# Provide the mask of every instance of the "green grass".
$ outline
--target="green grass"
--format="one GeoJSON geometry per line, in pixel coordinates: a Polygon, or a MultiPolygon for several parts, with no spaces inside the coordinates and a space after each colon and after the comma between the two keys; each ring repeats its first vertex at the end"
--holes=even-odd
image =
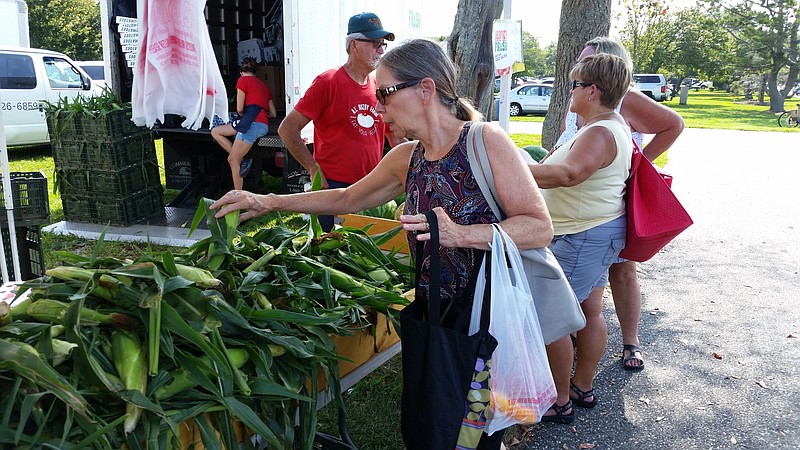
{"type": "MultiPolygon", "coordinates": [[[[361,450],[402,448],[399,427],[399,402],[401,390],[401,361],[398,355],[346,392],[347,422],[349,433],[361,450]]],[[[678,97],[663,104],[676,110],[683,116],[687,127],[763,131],[798,132],[800,129],[789,129],[777,127],[777,115],[767,112],[768,106],[738,103],[737,98],[723,92],[691,91],[686,105],[679,105],[678,97]]],[[[52,192],[54,164],[49,149],[13,149],[9,150],[10,170],[16,172],[42,171],[47,177],[51,192],[50,196],[51,222],[64,220],[60,196],[52,192]]],[[[85,255],[93,251],[96,241],[68,236],[58,236],[45,233],[43,239],[46,268],[52,268],[60,263],[55,251],[68,251],[85,255]]],[[[101,256],[125,256],[133,258],[148,249],[145,243],[107,242],[102,247],[101,256]]],[[[248,221],[240,229],[250,235],[260,228],[280,220],[286,220],[289,226],[300,227],[304,223],[297,214],[281,215],[273,214],[266,217],[248,221]]],[[[329,405],[320,411],[319,429],[331,435],[337,435],[336,409],[329,405]]],[[[512,134],[511,138],[517,146],[541,145],[541,136],[537,134],[512,134]]],[[[514,121],[541,122],[545,116],[522,116],[510,119],[514,121]]],[[[157,140],[157,152],[159,163],[163,169],[163,150],[157,140]]],[[[791,99],[786,102],[786,109],[795,108],[798,99],[791,99]]],[[[663,154],[656,162],[660,167],[666,163],[667,154],[663,154]]],[[[168,200],[175,196],[175,191],[167,191],[164,196],[168,200]]],[[[169,247],[153,246],[153,251],[159,252],[169,247]]],[[[166,180],[162,168],[162,184],[166,180]]],[[[186,249],[171,249],[177,253],[186,249]]],[[[274,184],[275,180],[266,181],[274,184]]]]}
{"type": "MultiPolygon", "coordinates": [[[[680,105],[678,97],[663,104],[674,109],[682,116],[688,128],[722,129],[731,130],[796,132],[800,132],[800,128],[787,128],[779,127],[777,121],[778,115],[768,111],[770,105],[761,105],[750,102],[746,102],[742,99],[721,91],[690,91],[688,96],[686,105],[680,105]]],[[[785,100],[784,106],[786,110],[796,109],[799,100],[796,98],[785,100]]]]}

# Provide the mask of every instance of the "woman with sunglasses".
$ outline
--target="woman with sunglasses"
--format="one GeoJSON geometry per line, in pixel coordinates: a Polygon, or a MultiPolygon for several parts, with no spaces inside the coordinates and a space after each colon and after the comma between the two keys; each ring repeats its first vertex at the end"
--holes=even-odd
{"type": "MultiPolygon", "coordinates": [[[[629,88],[616,108],[628,124],[631,129],[633,139],[643,151],[644,156],[652,161],[672,146],[684,129],[684,121],[678,113],[648,97],[637,89],[629,88]],[[644,134],[653,135],[647,145],[643,147],[644,134]]],[[[636,262],[620,258],[609,267],[609,281],[616,313],[619,321],[623,342],[622,365],[624,370],[637,371],[644,369],[645,362],[639,344],[639,323],[641,312],[641,291],[638,278],[636,262]]],[[[577,60],[599,53],[613,54],[622,58],[632,65],[630,55],[624,46],[609,37],[596,37],[587,42],[577,60]]],[[[562,125],[562,133],[555,145],[556,148],[571,139],[583,124],[579,116],[567,110],[562,125]]]]}
{"type": "MultiPolygon", "coordinates": [[[[400,220],[407,233],[411,251],[415,251],[417,241],[427,242],[430,238],[429,227],[424,213],[433,210],[438,218],[441,250],[441,273],[427,274],[429,249],[425,244],[423,255],[413,255],[423,261],[419,295],[425,295],[431,275],[442,279],[442,303],[450,306],[445,321],[471,309],[470,280],[477,276],[479,258],[492,239],[492,223],[499,222],[520,249],[543,247],[552,240],[552,226],[541,194],[518,149],[503,130],[490,124],[484,126],[483,135],[492,171],[503,176],[494,177],[500,201],[508,218],[501,220],[494,215],[482,194],[469,165],[466,138],[472,122],[482,118],[470,103],[456,94],[456,69],[438,44],[428,40],[418,39],[408,41],[386,53],[376,67],[378,109],[393,133],[414,139],[394,147],[366,177],[346,188],[287,195],[259,195],[237,191],[230,192],[212,205],[219,217],[232,210],[241,209],[243,220],[272,211],[295,211],[318,214],[348,213],[379,205],[406,191],[405,211],[400,220]]],[[[502,433],[498,432],[491,437],[484,435],[479,449],[499,449],[502,444],[502,433]]]]}
{"type": "Polygon", "coordinates": [[[586,316],[586,327],[577,332],[577,360],[572,380],[573,348],[569,335],[547,346],[547,351],[558,395],[557,401],[543,417],[544,422],[571,423],[574,418],[573,405],[592,409],[598,402],[592,390],[595,371],[606,346],[607,328],[602,312],[603,290],[608,278],[608,268],[625,245],[626,225],[624,194],[632,157],[632,142],[629,126],[615,108],[627,90],[632,78],[629,66],[622,58],[607,53],[585,57],[571,70],[572,88],[571,110],[583,119],[584,125],[572,138],[545,158],[540,165],[531,165],[530,169],[543,192],[553,223],[555,235],[550,247],[568,278],[586,316]]]}

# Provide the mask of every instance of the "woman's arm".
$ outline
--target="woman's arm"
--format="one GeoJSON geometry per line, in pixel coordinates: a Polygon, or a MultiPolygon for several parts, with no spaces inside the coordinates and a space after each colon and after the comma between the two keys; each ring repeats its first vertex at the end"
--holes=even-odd
{"type": "Polygon", "coordinates": [[[275,105],[273,100],[271,98],[268,104],[268,117],[274,118],[277,117],[277,113],[275,105]]]}
{"type": "MultiPolygon", "coordinates": [[[[500,202],[507,217],[500,224],[520,249],[548,246],[553,236],[552,223],[541,193],[516,146],[502,129],[488,123],[483,126],[483,137],[500,202]]],[[[440,244],[446,247],[456,247],[488,249],[493,236],[493,229],[489,224],[459,225],[453,222],[441,208],[435,208],[439,224],[440,244]]],[[[424,230],[428,227],[422,214],[413,216],[400,216],[406,230],[424,230]]],[[[427,240],[431,237],[428,232],[416,235],[419,240],[427,240]]]]}
{"type": "Polygon", "coordinates": [[[658,103],[637,90],[632,89],[627,92],[622,103],[621,113],[632,130],[647,134],[655,135],[643,150],[645,157],[652,161],[672,146],[684,129],[684,122],[681,116],[674,110],[658,103]]]}
{"type": "Polygon", "coordinates": [[[240,116],[244,115],[245,103],[246,96],[245,92],[240,89],[237,88],[237,107],[236,105],[237,112],[240,116]]]}
{"type": "Polygon", "coordinates": [[[404,191],[405,179],[414,142],[402,144],[389,152],[372,172],[351,186],[340,189],[329,189],[318,191],[284,195],[269,194],[261,195],[245,191],[231,191],[212,204],[211,209],[219,209],[215,217],[221,217],[233,210],[246,210],[240,217],[242,221],[274,211],[288,211],[315,214],[338,214],[349,213],[380,205],[395,198],[404,191]]]}
{"type": "MultiPolygon", "coordinates": [[[[603,127],[595,126],[582,131],[564,160],[560,163],[532,165],[528,166],[536,181],[541,188],[546,189],[558,187],[570,187],[582,183],[590,177],[598,170],[609,165],[616,155],[616,143],[611,131],[603,127]]],[[[563,146],[559,151],[568,151],[563,146]]]]}

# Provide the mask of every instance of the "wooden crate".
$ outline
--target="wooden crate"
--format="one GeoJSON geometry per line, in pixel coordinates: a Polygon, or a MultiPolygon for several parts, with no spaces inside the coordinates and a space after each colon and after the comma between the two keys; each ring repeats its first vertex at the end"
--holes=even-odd
{"type": "MultiPolygon", "coordinates": [[[[391,230],[401,225],[401,221],[380,218],[360,215],[356,214],[347,214],[340,216],[343,219],[342,226],[358,228],[363,228],[371,224],[373,225],[368,232],[370,235],[383,233],[391,230]]],[[[384,250],[390,251],[394,249],[398,249],[398,253],[409,253],[407,235],[402,229],[399,233],[386,243],[379,247],[384,250]]]]}

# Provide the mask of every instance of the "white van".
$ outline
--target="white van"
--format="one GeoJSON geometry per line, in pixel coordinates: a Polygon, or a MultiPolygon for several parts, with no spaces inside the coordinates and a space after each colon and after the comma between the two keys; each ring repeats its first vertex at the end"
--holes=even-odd
{"type": "Polygon", "coordinates": [[[62,97],[74,98],[79,95],[91,96],[100,94],[100,90],[92,85],[90,77],[64,54],[48,50],[0,46],[0,107],[2,114],[7,146],[32,145],[48,144],[49,140],[43,101],[55,103],[62,97]]]}

